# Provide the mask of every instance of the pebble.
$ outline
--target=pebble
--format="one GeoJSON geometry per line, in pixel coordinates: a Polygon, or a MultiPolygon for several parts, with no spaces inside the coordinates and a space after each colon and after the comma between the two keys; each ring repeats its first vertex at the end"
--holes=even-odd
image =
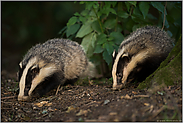
{"type": "Polygon", "coordinates": [[[105,100],[104,103],[105,106],[107,104],[111,101],[109,100],[105,100]]]}

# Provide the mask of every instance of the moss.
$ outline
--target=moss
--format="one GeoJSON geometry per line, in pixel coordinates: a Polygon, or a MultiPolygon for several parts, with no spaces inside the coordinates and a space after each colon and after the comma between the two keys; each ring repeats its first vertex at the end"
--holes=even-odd
{"type": "Polygon", "coordinates": [[[182,82],[182,46],[181,48],[182,44],[181,38],[177,43],[175,47],[172,50],[167,58],[162,62],[157,70],[148,77],[147,76],[146,80],[139,84],[140,85],[136,88],[138,89],[153,88],[158,86],[163,85],[167,86],[172,85],[177,82],[182,82]]]}

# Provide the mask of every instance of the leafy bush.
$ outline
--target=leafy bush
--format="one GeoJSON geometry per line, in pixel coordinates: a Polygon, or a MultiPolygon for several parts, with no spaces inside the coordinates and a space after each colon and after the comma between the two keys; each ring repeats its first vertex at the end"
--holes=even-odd
{"type": "Polygon", "coordinates": [[[167,31],[169,35],[177,40],[181,34],[181,2],[137,2],[133,1],[125,2],[116,2],[118,1],[110,2],[102,2],[104,1],[97,2],[93,2],[87,1],[85,2],[80,2],[80,4],[85,4],[85,8],[81,13],[76,12],[73,17],[70,18],[68,22],[66,27],[61,30],[60,33],[63,37],[65,34],[68,39],[77,38],[81,38],[82,40],[81,44],[86,52],[88,57],[97,65],[100,66],[102,74],[109,73],[108,71],[110,71],[112,66],[112,51],[117,50],[120,44],[129,33],[135,30],[140,27],[147,25],[154,25],[158,26],[167,31]]]}

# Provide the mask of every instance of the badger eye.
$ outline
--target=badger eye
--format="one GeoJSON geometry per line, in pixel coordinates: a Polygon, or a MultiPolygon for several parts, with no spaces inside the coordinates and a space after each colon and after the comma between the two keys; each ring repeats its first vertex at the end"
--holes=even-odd
{"type": "Polygon", "coordinates": [[[32,74],[36,74],[39,73],[39,68],[37,67],[33,69],[32,70],[32,74]]]}
{"type": "Polygon", "coordinates": [[[40,70],[38,65],[34,65],[31,70],[32,77],[34,77],[39,73],[39,69],[40,70]]]}

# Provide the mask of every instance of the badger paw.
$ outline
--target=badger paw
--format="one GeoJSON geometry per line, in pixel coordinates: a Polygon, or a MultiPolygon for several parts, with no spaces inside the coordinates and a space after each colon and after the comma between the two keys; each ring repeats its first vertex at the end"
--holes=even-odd
{"type": "Polygon", "coordinates": [[[114,90],[114,91],[123,89],[125,86],[125,84],[120,84],[116,85],[116,86],[111,89],[114,90]]]}

